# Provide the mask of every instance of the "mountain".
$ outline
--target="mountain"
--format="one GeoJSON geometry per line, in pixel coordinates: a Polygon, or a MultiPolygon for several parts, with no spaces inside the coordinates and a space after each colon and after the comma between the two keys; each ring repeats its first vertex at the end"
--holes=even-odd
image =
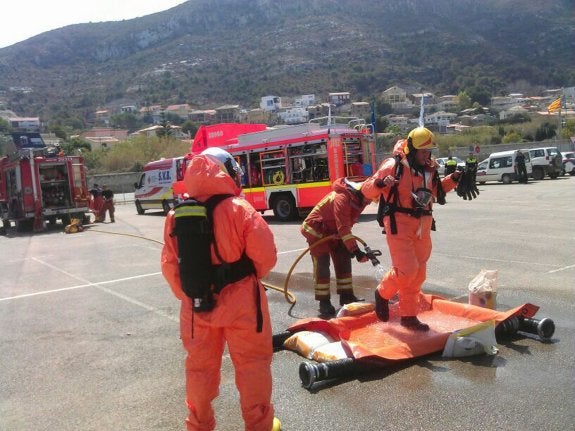
{"type": "Polygon", "coordinates": [[[464,89],[477,101],[488,101],[490,96],[512,91],[530,91],[575,85],[575,9],[571,0],[191,0],[169,10],[140,18],[118,22],[78,24],[47,32],[0,50],[0,96],[18,115],[39,115],[44,119],[76,116],[88,118],[97,108],[127,100],[138,105],[184,103],[200,108],[212,108],[232,102],[247,107],[258,106],[260,97],[267,95],[294,96],[313,93],[322,98],[334,91],[350,91],[354,100],[373,96],[395,84],[442,94],[455,94],[464,89]],[[31,88],[32,92],[9,91],[10,88],[31,88]]]}

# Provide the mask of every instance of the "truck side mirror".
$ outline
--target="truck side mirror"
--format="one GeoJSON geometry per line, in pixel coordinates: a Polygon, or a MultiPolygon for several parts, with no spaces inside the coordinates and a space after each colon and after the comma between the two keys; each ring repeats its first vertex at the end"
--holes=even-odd
{"type": "Polygon", "coordinates": [[[137,189],[141,188],[139,187],[139,183],[137,182],[134,183],[134,188],[137,189]]]}

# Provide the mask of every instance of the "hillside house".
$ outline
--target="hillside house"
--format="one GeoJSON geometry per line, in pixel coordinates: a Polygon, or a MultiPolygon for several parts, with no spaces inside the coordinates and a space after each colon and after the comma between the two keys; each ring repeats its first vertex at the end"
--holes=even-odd
{"type": "MultiPolygon", "coordinates": [[[[137,131],[131,134],[134,135],[142,135],[148,137],[156,137],[158,133],[164,127],[160,125],[154,125],[137,131]]],[[[171,125],[170,123],[169,127],[171,131],[171,135],[173,138],[181,140],[190,139],[190,136],[189,136],[183,132],[181,126],[171,125]]]]}
{"type": "Polygon", "coordinates": [[[305,108],[295,107],[281,111],[277,113],[277,117],[280,119],[283,124],[291,125],[295,124],[299,124],[308,122],[309,116],[308,112],[305,108]]]}
{"type": "Polygon", "coordinates": [[[225,105],[215,108],[216,113],[216,123],[227,123],[240,122],[241,116],[240,109],[239,105],[225,105]]]}
{"type": "Polygon", "coordinates": [[[405,111],[413,108],[414,106],[412,102],[408,99],[406,90],[396,86],[393,86],[384,91],[381,96],[382,101],[390,105],[394,111],[405,111]]]}
{"type": "Polygon", "coordinates": [[[434,104],[435,102],[435,96],[431,93],[426,92],[428,93],[416,93],[410,94],[407,96],[411,103],[416,106],[420,106],[421,104],[422,98],[424,106],[428,106],[434,104]]]}
{"type": "Polygon", "coordinates": [[[263,109],[259,108],[255,108],[247,111],[246,115],[246,119],[247,123],[254,124],[270,124],[271,122],[272,113],[263,109]]]}
{"type": "Polygon", "coordinates": [[[127,140],[128,136],[128,130],[124,130],[108,128],[92,128],[92,129],[81,134],[80,137],[90,143],[92,150],[104,149],[109,148],[113,145],[127,140]]]}
{"type": "Polygon", "coordinates": [[[186,119],[188,119],[189,113],[192,110],[189,104],[177,104],[175,105],[170,105],[165,108],[164,112],[167,114],[171,114],[176,115],[181,118],[185,120],[186,119]]]}
{"type": "Polygon", "coordinates": [[[329,103],[336,106],[337,107],[351,103],[351,97],[349,92],[331,92],[333,93],[328,93],[328,103],[329,103]]]}
{"type": "Polygon", "coordinates": [[[365,119],[370,117],[370,103],[368,102],[352,102],[351,105],[350,115],[353,117],[361,118],[365,119]]]}
{"type": "Polygon", "coordinates": [[[40,121],[39,117],[12,117],[7,120],[12,128],[17,131],[36,131],[40,130],[40,121]]]}
{"type": "Polygon", "coordinates": [[[260,109],[270,112],[276,112],[280,109],[282,108],[282,102],[281,97],[271,95],[267,96],[261,97],[260,104],[260,109]]]}
{"type": "Polygon", "coordinates": [[[304,108],[315,104],[316,102],[315,95],[313,94],[309,94],[307,95],[302,95],[298,97],[295,98],[294,102],[294,106],[297,107],[304,107],[304,108]]]}
{"type": "Polygon", "coordinates": [[[188,119],[195,123],[202,124],[211,124],[215,123],[216,114],[216,110],[193,110],[188,113],[188,119]]]}
{"type": "Polygon", "coordinates": [[[442,111],[457,111],[459,103],[458,96],[452,95],[444,95],[437,98],[436,106],[437,110],[442,111]]]}
{"type": "Polygon", "coordinates": [[[427,115],[425,115],[424,120],[425,126],[436,126],[438,131],[444,131],[446,126],[450,124],[456,117],[457,119],[457,114],[453,113],[449,113],[444,111],[440,111],[427,115]]]}

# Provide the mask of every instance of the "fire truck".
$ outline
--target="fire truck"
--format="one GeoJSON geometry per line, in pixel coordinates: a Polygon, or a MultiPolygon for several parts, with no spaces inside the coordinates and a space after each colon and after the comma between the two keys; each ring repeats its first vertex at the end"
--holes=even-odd
{"type": "Polygon", "coordinates": [[[2,222],[1,229],[4,233],[13,221],[18,231],[42,231],[47,223],[54,224],[59,220],[65,225],[69,224],[72,218],[77,218],[86,223],[89,219],[89,197],[83,160],[81,156],[65,156],[58,147],[48,147],[38,132],[14,132],[12,136],[14,147],[9,156],[0,157],[0,218],[2,222]]]}
{"type": "MultiPolygon", "coordinates": [[[[259,211],[272,210],[276,219],[283,221],[291,220],[309,211],[330,191],[334,181],[341,177],[348,177],[355,181],[363,181],[376,170],[374,134],[371,126],[358,118],[329,116],[315,119],[304,124],[271,128],[261,125],[219,124],[200,127],[182,166],[185,172],[187,161],[206,148],[216,146],[225,150],[235,157],[243,171],[242,184],[245,198],[259,211]]],[[[173,184],[174,193],[181,194],[185,192],[185,187],[181,181],[173,184]]]]}

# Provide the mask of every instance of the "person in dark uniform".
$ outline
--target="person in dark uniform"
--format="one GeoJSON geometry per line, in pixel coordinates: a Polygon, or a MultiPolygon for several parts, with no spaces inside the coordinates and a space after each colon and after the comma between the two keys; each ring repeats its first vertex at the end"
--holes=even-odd
{"type": "Polygon", "coordinates": [[[470,152],[468,157],[466,160],[466,170],[471,173],[472,177],[472,184],[475,184],[476,180],[477,165],[478,165],[477,159],[474,154],[473,152],[470,152]]]}
{"type": "Polygon", "coordinates": [[[450,156],[449,156],[447,160],[445,162],[445,167],[444,176],[451,174],[456,171],[457,165],[457,161],[452,158],[454,157],[450,156]]]}
{"type": "Polygon", "coordinates": [[[525,158],[524,154],[520,151],[518,150],[516,155],[515,162],[515,168],[518,182],[526,184],[528,181],[528,176],[526,168],[525,158]]]}

